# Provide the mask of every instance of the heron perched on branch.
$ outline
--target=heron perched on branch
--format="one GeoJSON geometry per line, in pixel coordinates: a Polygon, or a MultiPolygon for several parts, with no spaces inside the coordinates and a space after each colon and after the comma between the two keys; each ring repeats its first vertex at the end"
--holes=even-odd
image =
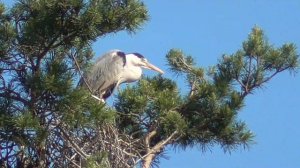
{"type": "Polygon", "coordinates": [[[97,60],[91,68],[89,72],[85,73],[79,83],[80,86],[87,86],[91,93],[93,97],[103,102],[112,94],[115,89],[119,87],[120,84],[125,83],[130,83],[136,81],[140,79],[142,74],[142,68],[144,68],[156,71],[162,74],[164,73],[162,70],[150,63],[149,63],[145,57],[138,53],[134,53],[126,54],[119,50],[114,50],[105,54],[97,60]]]}

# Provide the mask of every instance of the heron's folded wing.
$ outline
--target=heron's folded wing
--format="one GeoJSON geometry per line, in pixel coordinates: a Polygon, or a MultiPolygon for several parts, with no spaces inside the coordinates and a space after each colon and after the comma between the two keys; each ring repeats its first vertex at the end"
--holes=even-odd
{"type": "Polygon", "coordinates": [[[102,91],[114,84],[117,83],[120,73],[122,73],[124,66],[126,63],[126,58],[124,53],[118,50],[114,50],[105,54],[96,61],[94,66],[91,69],[89,73],[87,73],[86,77],[87,81],[91,88],[93,92],[97,92],[102,91]]]}

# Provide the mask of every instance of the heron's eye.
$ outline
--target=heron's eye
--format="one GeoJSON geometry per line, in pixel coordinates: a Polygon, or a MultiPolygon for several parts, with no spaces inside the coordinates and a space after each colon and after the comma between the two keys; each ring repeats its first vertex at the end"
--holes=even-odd
{"type": "Polygon", "coordinates": [[[145,58],[141,58],[142,63],[143,62],[147,62],[147,59],[145,58]]]}

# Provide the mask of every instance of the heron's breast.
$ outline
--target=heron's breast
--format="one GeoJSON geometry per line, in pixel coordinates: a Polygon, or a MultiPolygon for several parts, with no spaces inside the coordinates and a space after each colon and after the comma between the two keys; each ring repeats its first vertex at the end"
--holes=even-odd
{"type": "Polygon", "coordinates": [[[142,69],[138,67],[132,67],[130,68],[124,68],[124,70],[121,77],[122,81],[122,82],[131,83],[129,82],[134,82],[140,79],[142,74],[142,69]]]}

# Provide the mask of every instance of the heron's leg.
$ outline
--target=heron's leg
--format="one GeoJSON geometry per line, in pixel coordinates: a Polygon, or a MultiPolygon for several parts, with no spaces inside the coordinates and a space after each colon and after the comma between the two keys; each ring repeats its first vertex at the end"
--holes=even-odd
{"type": "Polygon", "coordinates": [[[100,98],[95,95],[92,94],[91,96],[96,99],[100,101],[99,102],[105,103],[105,100],[100,98]]]}
{"type": "Polygon", "coordinates": [[[120,89],[120,79],[116,84],[115,88],[117,89],[119,93],[121,92],[120,89]]]}
{"type": "Polygon", "coordinates": [[[103,103],[104,105],[106,103],[105,99],[101,99],[99,102],[99,104],[103,103]]]}
{"type": "Polygon", "coordinates": [[[99,89],[100,101],[99,99],[99,104],[102,103],[106,103],[105,100],[104,96],[105,92],[104,91],[100,91],[99,89]]]}
{"type": "Polygon", "coordinates": [[[98,93],[99,97],[93,94],[91,94],[92,97],[100,101],[98,102],[100,103],[105,103],[105,99],[103,99],[103,96],[104,92],[101,92],[98,88],[98,91],[99,95],[98,93]]]}

